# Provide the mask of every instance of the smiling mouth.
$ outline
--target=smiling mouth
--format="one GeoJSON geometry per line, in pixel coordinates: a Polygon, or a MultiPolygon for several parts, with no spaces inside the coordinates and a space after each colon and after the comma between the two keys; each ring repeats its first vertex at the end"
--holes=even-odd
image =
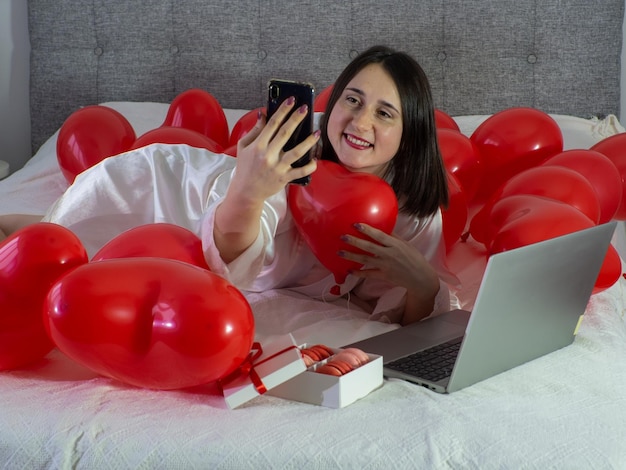
{"type": "Polygon", "coordinates": [[[374,146],[370,143],[366,141],[349,134],[344,134],[344,136],[348,143],[355,147],[364,148],[370,148],[374,146]]]}

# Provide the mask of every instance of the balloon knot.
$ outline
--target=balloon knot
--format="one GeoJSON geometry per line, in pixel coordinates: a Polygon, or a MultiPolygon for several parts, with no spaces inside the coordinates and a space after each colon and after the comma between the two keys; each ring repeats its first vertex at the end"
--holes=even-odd
{"type": "Polygon", "coordinates": [[[337,285],[335,285],[331,287],[330,292],[333,295],[335,295],[339,296],[340,294],[340,287],[337,285]]]}
{"type": "Polygon", "coordinates": [[[469,237],[470,236],[470,232],[468,231],[464,233],[463,233],[460,238],[461,242],[465,243],[469,237]]]}

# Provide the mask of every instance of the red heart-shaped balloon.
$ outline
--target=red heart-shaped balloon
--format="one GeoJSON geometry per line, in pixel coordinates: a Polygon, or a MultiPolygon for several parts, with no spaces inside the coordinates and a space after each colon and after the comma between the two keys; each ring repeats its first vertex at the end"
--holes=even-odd
{"type": "Polygon", "coordinates": [[[622,221],[626,221],[626,137],[626,133],[618,133],[604,139],[592,146],[590,150],[598,152],[606,156],[614,164],[620,175],[622,188],[620,202],[613,218],[622,221]]]}
{"type": "Polygon", "coordinates": [[[216,98],[212,94],[200,89],[190,89],[179,94],[172,102],[169,107],[163,126],[180,127],[196,131],[208,137],[218,144],[223,149],[229,147],[229,126],[223,109],[216,98]]]}
{"type": "Polygon", "coordinates": [[[334,87],[333,83],[322,90],[316,95],[314,102],[314,112],[325,112],[329,99],[334,87]]]}
{"type": "Polygon", "coordinates": [[[450,115],[443,111],[439,109],[435,109],[435,124],[437,130],[442,129],[447,129],[454,130],[460,132],[460,128],[456,121],[450,115]]]}
{"type": "Polygon", "coordinates": [[[538,196],[563,202],[579,210],[595,223],[599,221],[601,210],[597,194],[590,182],[582,175],[574,170],[562,166],[548,165],[528,169],[512,177],[493,193],[484,205],[475,215],[470,224],[470,232],[477,241],[484,242],[486,237],[485,228],[488,224],[487,220],[494,205],[508,196],[525,194],[538,196]]]}
{"type": "Polygon", "coordinates": [[[194,233],[183,227],[166,223],[154,223],[139,226],[128,230],[120,234],[105,245],[93,256],[92,261],[98,261],[115,258],[154,257],[178,260],[206,269],[210,269],[205,259],[200,238],[194,233]]]}
{"type": "Polygon", "coordinates": [[[83,265],[62,277],[50,290],[44,306],[44,319],[48,324],[51,338],[62,352],[79,363],[101,374],[135,386],[157,389],[177,389],[213,382],[235,370],[248,355],[254,338],[254,320],[250,306],[244,296],[232,285],[212,272],[178,261],[159,258],[126,258],[100,261],[83,265]]]}
{"type": "Polygon", "coordinates": [[[447,208],[442,211],[442,229],[446,250],[449,252],[452,248],[461,237],[465,229],[468,218],[468,205],[467,198],[461,185],[456,177],[449,172],[446,172],[447,176],[449,197],[449,203],[447,208]]]}
{"type": "Polygon", "coordinates": [[[615,215],[619,207],[622,194],[622,183],[620,174],[617,168],[608,157],[598,151],[582,149],[571,149],[558,154],[548,159],[543,165],[556,165],[571,169],[579,173],[589,181],[596,192],[600,206],[600,215],[598,223],[601,224],[611,221],[615,215]]]}
{"type": "Polygon", "coordinates": [[[622,262],[618,252],[612,244],[610,244],[606,254],[599,274],[594,286],[593,293],[595,294],[603,291],[611,287],[618,281],[622,274],[622,262]]]}
{"type": "Polygon", "coordinates": [[[200,148],[204,148],[215,153],[222,153],[223,148],[210,138],[205,135],[193,130],[181,127],[163,126],[149,131],[140,136],[132,145],[130,149],[137,149],[154,143],[177,144],[186,144],[193,147],[200,148]]]}
{"type": "Polygon", "coordinates": [[[57,141],[57,157],[60,168],[67,181],[71,184],[77,175],[108,157],[128,151],[137,137],[132,126],[124,116],[114,109],[98,105],[93,105],[82,108],[71,114],[63,124],[60,129],[57,141]]]}
{"type": "Polygon", "coordinates": [[[437,128],[437,134],[438,142],[441,154],[447,171],[455,177],[463,190],[468,200],[472,199],[476,193],[480,184],[482,173],[482,167],[479,158],[477,148],[469,138],[460,132],[449,128],[437,128]]]}
{"type": "Polygon", "coordinates": [[[525,201],[525,205],[520,208],[517,204],[509,205],[509,199],[513,198],[517,199],[516,196],[505,197],[494,205],[490,217],[496,221],[491,244],[488,248],[491,254],[506,251],[588,228],[592,227],[596,224],[585,215],[577,209],[566,203],[537,196],[530,195],[518,200],[525,201]]]}
{"type": "MultiPolygon", "coordinates": [[[[595,226],[593,221],[569,204],[533,195],[507,196],[493,206],[491,217],[496,220],[493,239],[489,248],[490,254],[511,250],[517,248],[595,226]]],[[[614,247],[610,245],[595,283],[593,293],[598,293],[612,286],[619,278],[621,274],[621,261],[614,247]]]]}
{"type": "Polygon", "coordinates": [[[392,231],[396,222],[398,211],[398,203],[393,189],[383,180],[375,175],[357,172],[351,172],[340,165],[331,161],[319,160],[311,181],[307,186],[293,185],[289,187],[289,206],[298,230],[314,254],[323,265],[333,273],[337,284],[342,284],[350,270],[360,269],[363,265],[342,258],[336,253],[340,250],[355,251],[355,248],[341,241],[340,237],[346,233],[363,238],[362,234],[355,229],[355,223],[365,223],[388,233],[392,231]]]}
{"type": "Polygon", "coordinates": [[[53,347],[44,327],[42,312],[45,297],[53,283],[70,270],[87,262],[87,253],[78,238],[67,229],[59,225],[48,223],[38,223],[23,228],[10,236],[0,244],[0,370],[15,369],[39,359],[46,355],[53,347]]]}

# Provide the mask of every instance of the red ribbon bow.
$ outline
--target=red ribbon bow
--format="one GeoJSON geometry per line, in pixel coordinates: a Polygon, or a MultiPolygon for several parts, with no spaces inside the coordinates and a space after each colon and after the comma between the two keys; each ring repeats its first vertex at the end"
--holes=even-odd
{"type": "Polygon", "coordinates": [[[219,381],[220,385],[223,389],[224,385],[229,383],[241,376],[249,376],[257,392],[261,395],[267,392],[267,389],[262,380],[254,368],[292,349],[297,349],[297,346],[292,345],[277,352],[263,359],[263,360],[255,364],[255,360],[259,358],[263,353],[262,347],[259,342],[254,342],[250,352],[239,367],[231,373],[219,381]]]}

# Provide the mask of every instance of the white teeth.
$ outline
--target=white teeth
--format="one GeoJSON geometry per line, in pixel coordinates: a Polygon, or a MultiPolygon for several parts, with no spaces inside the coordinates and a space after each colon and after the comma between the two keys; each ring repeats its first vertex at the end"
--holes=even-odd
{"type": "Polygon", "coordinates": [[[359,139],[351,135],[346,134],[346,137],[348,141],[356,145],[367,147],[372,146],[369,142],[359,139]]]}

